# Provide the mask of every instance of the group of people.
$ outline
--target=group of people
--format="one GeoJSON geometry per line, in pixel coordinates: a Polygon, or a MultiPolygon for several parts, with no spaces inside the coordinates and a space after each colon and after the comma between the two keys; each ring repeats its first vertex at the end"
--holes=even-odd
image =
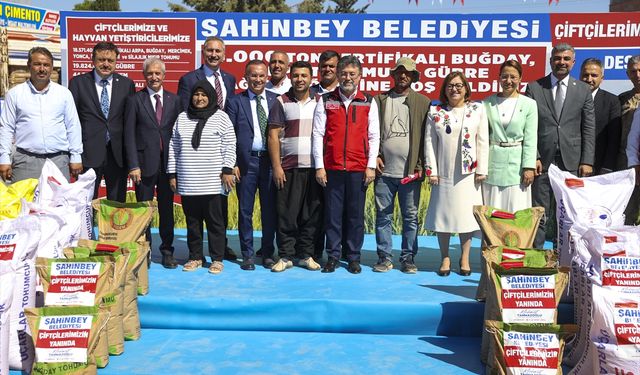
{"type": "MultiPolygon", "coordinates": [[[[345,258],[349,273],[361,273],[360,253],[364,237],[364,207],[368,185],[375,185],[377,260],[372,271],[387,272],[394,267],[392,252],[392,218],[397,197],[402,219],[402,242],[399,261],[401,272],[416,273],[418,207],[424,179],[432,186],[425,227],[437,233],[442,260],[438,275],[450,275],[449,241],[452,234],[459,233],[462,251],[458,265],[461,276],[471,274],[469,255],[472,237],[478,229],[471,207],[483,204],[511,211],[542,205],[547,213],[539,228],[534,246],[542,247],[554,200],[547,173],[550,163],[581,177],[634,166],[640,173],[640,110],[640,55],[628,59],[627,73],[634,88],[618,97],[599,88],[605,72],[598,59],[584,60],[578,81],[569,75],[575,61],[575,50],[565,43],[554,46],[550,58],[551,74],[528,84],[525,96],[520,93],[523,82],[521,63],[511,59],[501,64],[499,76],[502,91],[480,102],[471,100],[472,91],[464,74],[454,70],[443,79],[437,105],[411,87],[421,77],[414,60],[401,56],[391,70],[392,90],[373,96],[359,90],[363,67],[357,57],[326,50],[319,56],[318,83],[312,86],[313,68],[308,61],[290,62],[286,51],[273,51],[268,62],[253,60],[246,64],[244,74],[248,89],[236,94],[236,77],[220,69],[226,57],[224,40],[209,36],[202,45],[203,66],[180,77],[177,95],[164,89],[165,63],[158,57],[146,58],[142,68],[147,87],[135,93],[133,81],[115,72],[119,50],[112,42],[99,42],[92,51],[93,70],[70,79],[69,90],[50,80],[54,60],[47,48],[35,47],[29,53],[30,79],[7,92],[0,117],[0,175],[6,182],[39,176],[44,160],[51,159],[68,178],[94,168],[98,181],[105,178],[108,200],[125,201],[127,177],[132,178],[138,201],[158,199],[161,264],[168,269],[179,266],[173,256],[173,194],[180,194],[187,223],[188,260],[181,269],[190,272],[204,266],[203,231],[206,223],[211,274],[223,272],[223,259],[236,260],[236,254],[228,247],[225,233],[228,221],[227,195],[235,187],[238,197],[238,227],[243,270],[254,270],[259,255],[263,266],[279,273],[297,265],[312,270],[333,273],[345,258]],[[256,193],[259,193],[262,228],[261,248],[256,252],[253,245],[253,216],[256,193]],[[327,259],[321,267],[321,260],[326,250],[327,259]]],[[[638,216],[640,193],[635,192],[626,215],[631,222],[638,216]]]]}

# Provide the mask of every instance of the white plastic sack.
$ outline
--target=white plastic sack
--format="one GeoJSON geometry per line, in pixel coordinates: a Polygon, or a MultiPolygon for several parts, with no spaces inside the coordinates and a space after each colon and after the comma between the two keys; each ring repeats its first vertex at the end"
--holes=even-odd
{"type": "Polygon", "coordinates": [[[14,286],[15,274],[10,262],[0,262],[0,375],[5,375],[9,374],[9,363],[8,359],[9,353],[9,336],[10,332],[9,327],[9,317],[12,300],[14,286]]]}
{"type": "Polygon", "coordinates": [[[35,307],[35,287],[36,281],[35,258],[40,238],[39,220],[35,217],[29,215],[10,220],[0,221],[0,262],[5,262],[11,265],[15,272],[15,279],[13,297],[9,314],[10,318],[9,325],[10,330],[9,345],[9,364],[11,369],[22,370],[30,370],[34,359],[33,345],[30,332],[24,312],[24,307],[35,307]]]}
{"type": "Polygon", "coordinates": [[[71,207],[80,217],[81,226],[80,227],[79,238],[91,239],[93,231],[93,211],[91,205],[93,197],[96,175],[93,169],[79,175],[77,181],[70,183],[64,178],[55,164],[49,160],[46,160],[39,181],[39,186],[36,192],[35,202],[42,207],[71,207]]]}
{"type": "Polygon", "coordinates": [[[28,205],[30,210],[30,214],[39,218],[41,225],[41,240],[38,249],[37,256],[47,258],[64,258],[62,250],[67,247],[76,247],[80,236],[82,225],[82,217],[71,207],[64,206],[54,207],[44,207],[34,203],[28,205]]]}
{"type": "Polygon", "coordinates": [[[624,212],[635,185],[634,170],[630,169],[591,177],[579,178],[568,172],[562,171],[553,164],[549,169],[550,183],[556,199],[556,215],[558,235],[559,266],[571,266],[571,261],[569,239],[569,231],[574,223],[580,223],[589,227],[602,227],[619,226],[624,224],[624,212]]]}

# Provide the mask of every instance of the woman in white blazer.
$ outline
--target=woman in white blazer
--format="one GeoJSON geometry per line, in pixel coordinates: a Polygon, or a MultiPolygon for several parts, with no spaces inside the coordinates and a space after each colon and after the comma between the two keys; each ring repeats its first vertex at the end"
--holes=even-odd
{"type": "Polygon", "coordinates": [[[432,187],[427,216],[425,222],[425,228],[436,232],[441,253],[442,261],[438,274],[442,276],[448,276],[450,272],[449,243],[452,233],[459,233],[462,253],[459,263],[460,274],[467,277],[470,273],[469,254],[473,232],[478,231],[479,227],[473,215],[473,205],[482,205],[481,183],[486,178],[488,167],[488,125],[484,107],[481,103],[470,101],[471,89],[465,77],[461,72],[452,72],[445,79],[440,91],[440,105],[431,108],[427,120],[425,143],[426,174],[432,187]]]}

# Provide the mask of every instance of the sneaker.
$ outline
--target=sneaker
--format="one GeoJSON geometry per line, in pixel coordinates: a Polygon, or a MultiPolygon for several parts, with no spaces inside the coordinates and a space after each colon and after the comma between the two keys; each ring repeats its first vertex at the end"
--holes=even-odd
{"type": "Polygon", "coordinates": [[[222,262],[218,261],[213,261],[210,266],[208,270],[209,273],[214,274],[218,274],[222,272],[224,268],[224,266],[222,262]]]}
{"type": "Polygon", "coordinates": [[[202,266],[202,260],[190,260],[183,266],[182,270],[187,272],[194,271],[202,266]]]}
{"type": "Polygon", "coordinates": [[[401,271],[404,273],[410,274],[414,274],[417,273],[417,267],[412,260],[408,260],[401,263],[401,271]]]}
{"type": "Polygon", "coordinates": [[[285,271],[285,270],[293,267],[293,262],[285,258],[280,258],[271,268],[272,273],[273,272],[281,272],[285,271]]]}
{"type": "Polygon", "coordinates": [[[373,267],[373,271],[376,272],[386,272],[392,269],[393,269],[393,263],[388,259],[386,259],[382,258],[384,259],[379,259],[379,260],[373,267]]]}
{"type": "Polygon", "coordinates": [[[309,270],[314,271],[320,270],[321,268],[320,264],[317,263],[313,258],[314,257],[306,257],[308,258],[300,259],[298,265],[309,270]]]}

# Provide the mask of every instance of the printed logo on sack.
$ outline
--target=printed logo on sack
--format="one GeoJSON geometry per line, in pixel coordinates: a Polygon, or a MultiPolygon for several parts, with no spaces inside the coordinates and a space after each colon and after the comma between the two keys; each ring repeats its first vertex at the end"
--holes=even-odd
{"type": "Polygon", "coordinates": [[[588,224],[607,227],[611,226],[612,222],[612,213],[610,209],[606,207],[595,205],[597,206],[585,207],[581,208],[577,210],[577,216],[584,220],[585,223],[588,224]]]}
{"type": "Polygon", "coordinates": [[[502,237],[502,240],[505,246],[510,246],[517,247],[520,242],[520,236],[514,231],[506,231],[502,237]]]}
{"type": "Polygon", "coordinates": [[[12,260],[13,258],[14,251],[16,246],[15,244],[8,244],[6,245],[0,245],[0,261],[5,261],[12,260]]]}
{"type": "Polygon", "coordinates": [[[133,220],[133,215],[130,208],[116,208],[111,215],[110,218],[111,227],[116,230],[123,230],[130,226],[133,220]]]}

